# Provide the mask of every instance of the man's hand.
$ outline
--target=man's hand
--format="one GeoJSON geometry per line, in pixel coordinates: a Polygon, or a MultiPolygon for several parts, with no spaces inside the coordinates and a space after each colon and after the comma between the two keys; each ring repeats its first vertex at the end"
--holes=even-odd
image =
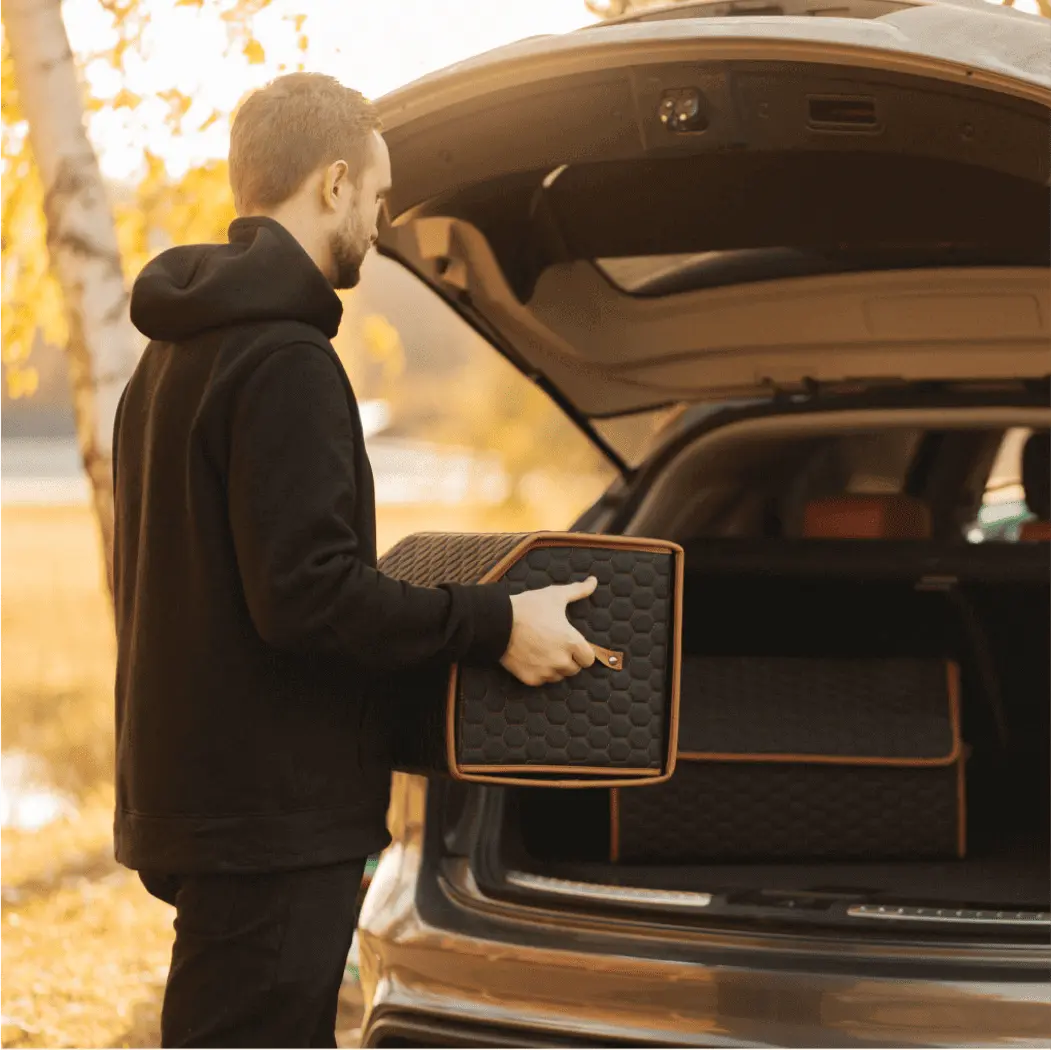
{"type": "Polygon", "coordinates": [[[512,596],[513,624],[509,645],[501,661],[502,666],[526,685],[533,686],[560,681],[593,664],[596,657],[590,644],[568,621],[565,611],[568,604],[585,598],[594,593],[598,580],[591,576],[584,582],[550,586],[525,592],[512,596]]]}

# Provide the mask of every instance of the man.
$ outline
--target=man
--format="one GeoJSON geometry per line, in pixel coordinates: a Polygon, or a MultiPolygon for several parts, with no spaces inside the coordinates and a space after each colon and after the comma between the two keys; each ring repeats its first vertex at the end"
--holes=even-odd
{"type": "Polygon", "coordinates": [[[337,289],[355,286],[390,182],[389,157],[370,104],[329,77],[296,73],[250,96],[236,115],[231,134],[230,175],[237,212],[227,243],[167,250],[144,269],[132,290],[131,319],[151,340],[121,400],[115,430],[115,574],[118,639],[116,855],[154,894],[176,905],[175,940],[162,1017],[164,1046],[333,1046],[337,996],[352,935],[364,860],[390,842],[385,825],[390,773],[385,752],[384,711],[368,678],[436,660],[498,661],[528,684],[557,680],[593,663],[593,653],[565,617],[565,605],[590,594],[596,581],[509,596],[501,585],[420,588],[377,573],[374,490],[354,394],[331,344],[341,318],[337,289]]]}

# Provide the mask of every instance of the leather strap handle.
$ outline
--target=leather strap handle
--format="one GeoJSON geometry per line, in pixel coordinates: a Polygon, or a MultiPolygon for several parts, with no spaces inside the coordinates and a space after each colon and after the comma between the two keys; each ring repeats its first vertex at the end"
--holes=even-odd
{"type": "Polygon", "coordinates": [[[624,653],[620,651],[609,650],[593,643],[589,643],[595,654],[596,660],[612,670],[622,670],[624,666],[624,653]]]}

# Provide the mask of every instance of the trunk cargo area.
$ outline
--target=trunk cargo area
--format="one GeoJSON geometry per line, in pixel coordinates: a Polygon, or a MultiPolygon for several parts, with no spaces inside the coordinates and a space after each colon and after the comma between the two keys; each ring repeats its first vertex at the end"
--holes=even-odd
{"type": "MultiPolygon", "coordinates": [[[[1051,911],[1049,717],[1050,551],[1039,546],[951,550],[942,560],[907,544],[839,544],[832,558],[817,544],[758,545],[745,540],[687,545],[683,635],[682,727],[690,725],[690,704],[705,704],[705,692],[691,689],[690,670],[719,659],[756,662],[793,658],[819,678],[822,661],[856,661],[860,669],[899,659],[941,662],[959,667],[959,734],[962,740],[961,811],[965,834],[962,856],[894,857],[885,841],[846,857],[824,854],[807,839],[808,810],[798,813],[801,839],[797,857],[783,846],[762,855],[764,798],[741,796],[737,819],[757,825],[745,840],[750,854],[690,855],[697,843],[689,842],[671,859],[666,850],[613,859],[610,791],[525,789],[508,792],[500,851],[503,870],[533,878],[711,896],[723,907],[815,909],[867,904],[962,908],[1022,911],[1029,915],[1051,911]],[[823,564],[824,575],[807,568],[823,564]]],[[[705,801],[669,795],[663,823],[681,816],[683,836],[705,821],[705,801]]],[[[839,766],[838,792],[865,791],[849,766],[839,766]]],[[[760,764],[726,765],[742,784],[755,784],[760,764]]],[[[905,805],[915,805],[922,821],[928,796],[904,783],[905,805]]],[[[784,704],[806,702],[805,682],[784,691],[784,704]]],[[[762,699],[775,713],[779,701],[776,677],[762,699]]],[[[756,717],[754,703],[741,703],[740,718],[756,717]]],[[[878,700],[887,690],[879,683],[868,695],[878,700]]],[[[806,722],[783,732],[807,735],[806,722]]]]}

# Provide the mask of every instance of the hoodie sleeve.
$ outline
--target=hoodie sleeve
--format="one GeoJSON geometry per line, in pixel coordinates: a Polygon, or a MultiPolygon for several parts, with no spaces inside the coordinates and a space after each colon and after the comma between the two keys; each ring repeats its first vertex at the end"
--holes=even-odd
{"type": "Polygon", "coordinates": [[[432,659],[496,662],[504,655],[513,625],[510,597],[503,585],[418,587],[388,578],[360,558],[356,530],[355,430],[343,378],[323,349],[305,344],[278,349],[257,368],[242,391],[233,417],[228,472],[228,507],[238,566],[251,619],[262,638],[276,648],[298,652],[341,654],[370,671],[405,670],[432,659]]]}

